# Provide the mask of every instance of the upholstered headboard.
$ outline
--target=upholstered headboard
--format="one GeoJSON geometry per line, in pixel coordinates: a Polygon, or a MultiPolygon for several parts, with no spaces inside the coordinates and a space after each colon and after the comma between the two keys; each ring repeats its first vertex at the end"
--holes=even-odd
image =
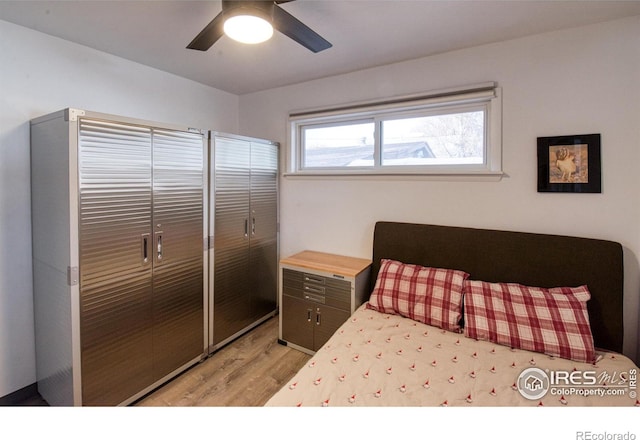
{"type": "Polygon", "coordinates": [[[588,307],[595,347],[621,352],[623,343],[623,250],[619,243],[609,241],[565,236],[481,229],[391,222],[378,222],[374,230],[371,290],[374,286],[381,259],[394,259],[406,263],[463,270],[470,274],[471,279],[493,282],[510,282],[539,287],[568,287],[587,285],[592,295],[588,307]]]}

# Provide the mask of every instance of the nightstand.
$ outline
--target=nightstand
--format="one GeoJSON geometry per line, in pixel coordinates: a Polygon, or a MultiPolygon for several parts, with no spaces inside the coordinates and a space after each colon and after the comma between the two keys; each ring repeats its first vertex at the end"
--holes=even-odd
{"type": "Polygon", "coordinates": [[[366,299],[369,293],[370,260],[307,250],[280,260],[279,343],[312,354],[319,349],[366,299]]]}

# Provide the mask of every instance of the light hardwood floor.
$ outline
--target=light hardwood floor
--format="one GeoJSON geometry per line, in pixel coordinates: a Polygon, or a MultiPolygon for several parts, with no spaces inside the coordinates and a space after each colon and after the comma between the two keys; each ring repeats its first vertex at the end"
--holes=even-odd
{"type": "Polygon", "coordinates": [[[196,365],[138,402],[134,406],[158,407],[163,406],[220,406],[243,407],[261,406],[295,374],[306,362],[311,357],[304,353],[277,343],[278,331],[278,316],[268,320],[230,344],[224,347],[202,362],[196,365]]]}

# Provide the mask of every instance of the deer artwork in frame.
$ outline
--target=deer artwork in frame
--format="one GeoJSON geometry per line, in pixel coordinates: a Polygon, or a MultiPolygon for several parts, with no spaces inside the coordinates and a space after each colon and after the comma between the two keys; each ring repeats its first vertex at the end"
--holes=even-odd
{"type": "Polygon", "coordinates": [[[601,145],[600,134],[589,134],[587,135],[578,135],[547,137],[537,137],[538,175],[538,192],[601,193],[601,164],[600,149],[601,145]]]}

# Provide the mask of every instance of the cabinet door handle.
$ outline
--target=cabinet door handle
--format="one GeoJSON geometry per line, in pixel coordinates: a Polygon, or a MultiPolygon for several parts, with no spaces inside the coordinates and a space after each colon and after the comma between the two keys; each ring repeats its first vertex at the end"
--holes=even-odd
{"type": "Polygon", "coordinates": [[[311,319],[312,309],[307,309],[307,318],[308,322],[311,322],[311,319]]]}
{"type": "Polygon", "coordinates": [[[245,218],[244,223],[244,236],[247,237],[248,237],[248,220],[249,219],[245,218]]]}
{"type": "Polygon", "coordinates": [[[255,217],[256,216],[252,217],[252,230],[251,232],[252,236],[255,236],[256,230],[256,221],[255,217]]]}
{"type": "Polygon", "coordinates": [[[163,259],[163,233],[162,231],[158,231],[157,233],[156,231],[156,252],[157,250],[156,257],[156,261],[159,262],[163,259]]]}
{"type": "Polygon", "coordinates": [[[149,242],[150,234],[146,233],[141,235],[141,250],[142,264],[144,265],[149,263],[149,242]]]}
{"type": "Polygon", "coordinates": [[[319,326],[321,325],[321,313],[319,307],[316,311],[316,325],[319,326]]]}

